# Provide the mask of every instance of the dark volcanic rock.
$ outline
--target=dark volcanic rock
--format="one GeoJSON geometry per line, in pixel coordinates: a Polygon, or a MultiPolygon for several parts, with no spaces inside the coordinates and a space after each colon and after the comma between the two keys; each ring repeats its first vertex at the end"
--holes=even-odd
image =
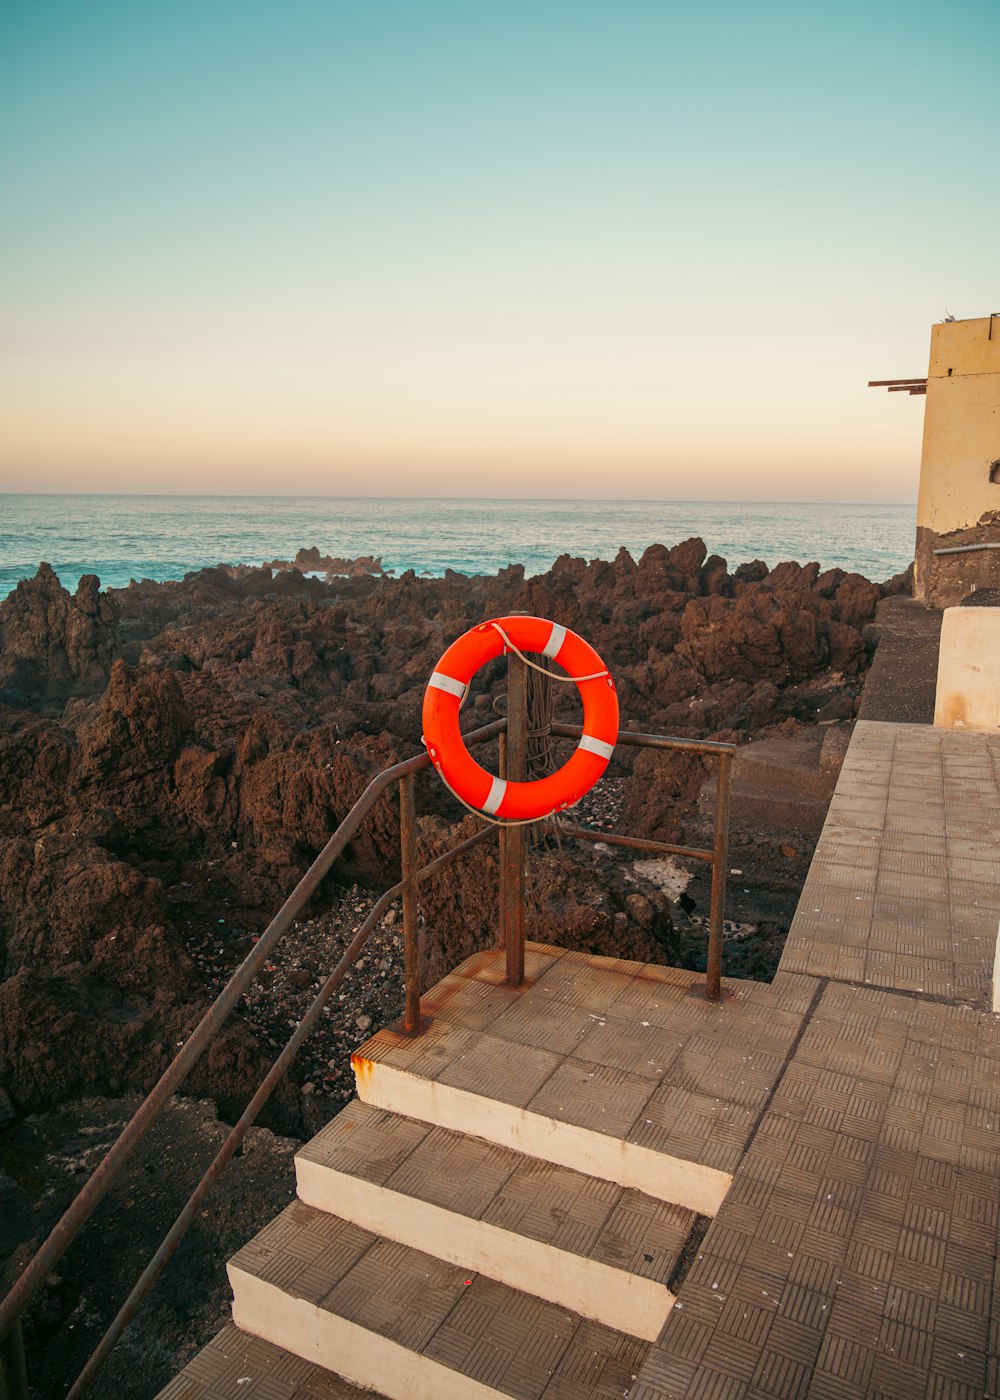
{"type": "Polygon", "coordinates": [[[677,963],[680,950],[674,932],[667,899],[659,889],[635,875],[628,876],[618,864],[599,867],[585,856],[565,854],[559,857],[538,854],[528,865],[528,937],[600,956],[622,957],[638,962],[677,963]]]}
{"type": "Polygon", "coordinates": [[[153,956],[166,908],[163,887],[84,838],[54,834],[30,840],[14,838],[0,842],[0,920],[5,933],[2,972],[11,977],[23,968],[58,970],[69,964],[106,964],[105,971],[113,980],[127,968],[127,981],[142,986],[157,982],[166,984],[180,972],[176,959],[153,956]],[[108,958],[104,939],[121,940],[114,957],[108,958]]]}
{"type": "Polygon", "coordinates": [[[0,1072],[21,1109],[30,1113],[105,1085],[112,1089],[128,1083],[142,1085],[143,1079],[164,1069],[167,1058],[161,1036],[182,1031],[185,1024],[169,994],[147,998],[119,996],[102,977],[88,972],[80,963],[71,963],[54,973],[24,969],[0,984],[0,1072]]]}
{"type": "MultiPolygon", "coordinates": [[[[24,1314],[23,1323],[33,1398],[64,1396],[183,1205],[190,1190],[228,1136],[229,1126],[217,1117],[214,1103],[187,1098],[171,1100],[75,1243],[24,1314]]],[[[225,1261],[294,1197],[293,1154],[299,1144],[254,1127],[200,1212],[88,1393],[96,1400],[149,1400],[229,1317],[232,1303],[225,1276],[225,1261]]],[[[0,1262],[0,1294],[12,1284],[137,1108],[138,1096],[119,1099],[91,1098],[22,1120],[0,1137],[0,1262]]]]}
{"type": "Polygon", "coordinates": [[[19,711],[0,706],[0,834],[17,834],[45,829],[65,814],[69,799],[68,785],[75,758],[76,741],[71,731],[31,712],[19,711]]]}
{"type": "Polygon", "coordinates": [[[99,705],[87,714],[77,726],[80,755],[79,779],[83,789],[100,787],[110,779],[117,789],[138,787],[137,799],[146,801],[151,780],[159,792],[166,776],[165,768],[176,759],[192,729],[191,717],[176,677],[169,672],[149,669],[137,671],[116,660],[106,690],[99,705]]]}
{"type": "Polygon", "coordinates": [[[34,704],[62,700],[75,695],[92,695],[104,688],[113,661],[122,654],[118,628],[119,610],[113,598],[99,592],[99,581],[95,575],[83,575],[73,598],[63,587],[49,565],[42,563],[35,578],[21,581],[10,595],[0,603],[0,696],[6,693],[9,703],[34,704]]]}
{"type": "MultiPolygon", "coordinates": [[[[322,554],[317,546],[299,549],[293,561],[274,560],[265,566],[269,570],[296,570],[321,571],[330,576],[344,575],[352,577],[383,573],[380,557],[364,556],[352,559],[322,554]]],[[[239,569],[231,571],[236,578],[241,576],[239,569]]]]}

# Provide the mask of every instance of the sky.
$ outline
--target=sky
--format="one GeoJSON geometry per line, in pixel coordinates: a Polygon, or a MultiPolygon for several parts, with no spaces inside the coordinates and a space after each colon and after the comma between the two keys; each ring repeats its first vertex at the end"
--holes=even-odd
{"type": "Polygon", "coordinates": [[[993,0],[683,5],[667,0],[288,0],[0,1],[0,490],[579,497],[678,499],[913,501],[916,495],[923,399],[866,389],[866,380],[924,374],[932,322],[1000,310],[1000,75],[1000,6],[993,0]]]}

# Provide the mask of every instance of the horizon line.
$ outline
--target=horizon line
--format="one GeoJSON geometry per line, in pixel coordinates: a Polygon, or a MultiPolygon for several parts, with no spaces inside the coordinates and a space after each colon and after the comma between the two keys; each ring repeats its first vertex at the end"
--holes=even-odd
{"type": "Polygon", "coordinates": [[[750,505],[823,506],[917,506],[916,496],[911,500],[814,500],[774,498],[747,499],[726,497],[710,498],[627,496],[557,496],[547,497],[525,496],[435,495],[400,494],[394,495],[283,493],[85,491],[16,491],[0,489],[0,497],[45,498],[67,497],[84,499],[94,497],[105,498],[177,500],[260,500],[419,501],[559,504],[563,503],[602,504],[750,505]]]}

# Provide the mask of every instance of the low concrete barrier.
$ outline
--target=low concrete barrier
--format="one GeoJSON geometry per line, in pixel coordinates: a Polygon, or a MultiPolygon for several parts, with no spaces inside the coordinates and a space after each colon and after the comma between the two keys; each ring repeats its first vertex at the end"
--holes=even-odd
{"type": "Polygon", "coordinates": [[[945,610],[941,632],[934,723],[938,727],[986,731],[1000,729],[1000,607],[957,607],[945,610]]]}

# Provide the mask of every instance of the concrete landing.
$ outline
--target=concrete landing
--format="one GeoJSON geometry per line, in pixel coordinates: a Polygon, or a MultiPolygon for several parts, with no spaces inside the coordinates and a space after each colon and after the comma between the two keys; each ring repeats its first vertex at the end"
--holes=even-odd
{"type": "Polygon", "coordinates": [[[658,1336],[675,1299],[668,1285],[696,1220],[694,1213],[631,1190],[473,1138],[353,1102],[325,1127],[296,1157],[298,1199],[405,1245],[433,1253],[449,1262],[482,1271],[512,1287],[524,1286],[586,1317],[650,1341],[658,1336]]]}
{"type": "Polygon", "coordinates": [[[437,985],[423,1001],[428,1029],[415,1040],[385,1029],[352,1056],[359,1096],[364,1102],[490,1141],[710,1216],[717,1210],[759,1116],[778,1079],[817,988],[809,978],[783,976],[770,985],[728,980],[722,1005],[703,999],[704,975],[530,944],[526,964],[529,986],[516,990],[505,987],[503,953],[496,950],[476,955],[437,985]]]}
{"type": "Polygon", "coordinates": [[[1000,909],[1000,735],[963,733],[916,725],[858,721],[779,966],[784,971],[901,990],[982,1006],[992,1006],[992,979],[1000,909]]]}
{"type": "MultiPolygon", "coordinates": [[[[731,820],[751,831],[778,829],[819,834],[836,782],[839,761],[848,746],[845,739],[836,764],[827,762],[827,753],[833,746],[825,741],[839,737],[830,727],[816,725],[795,736],[776,739],[759,739],[737,748],[733,764],[731,798],[731,820]]],[[[699,812],[705,816],[714,816],[716,797],[716,780],[712,774],[706,781],[699,795],[699,812]]]]}

